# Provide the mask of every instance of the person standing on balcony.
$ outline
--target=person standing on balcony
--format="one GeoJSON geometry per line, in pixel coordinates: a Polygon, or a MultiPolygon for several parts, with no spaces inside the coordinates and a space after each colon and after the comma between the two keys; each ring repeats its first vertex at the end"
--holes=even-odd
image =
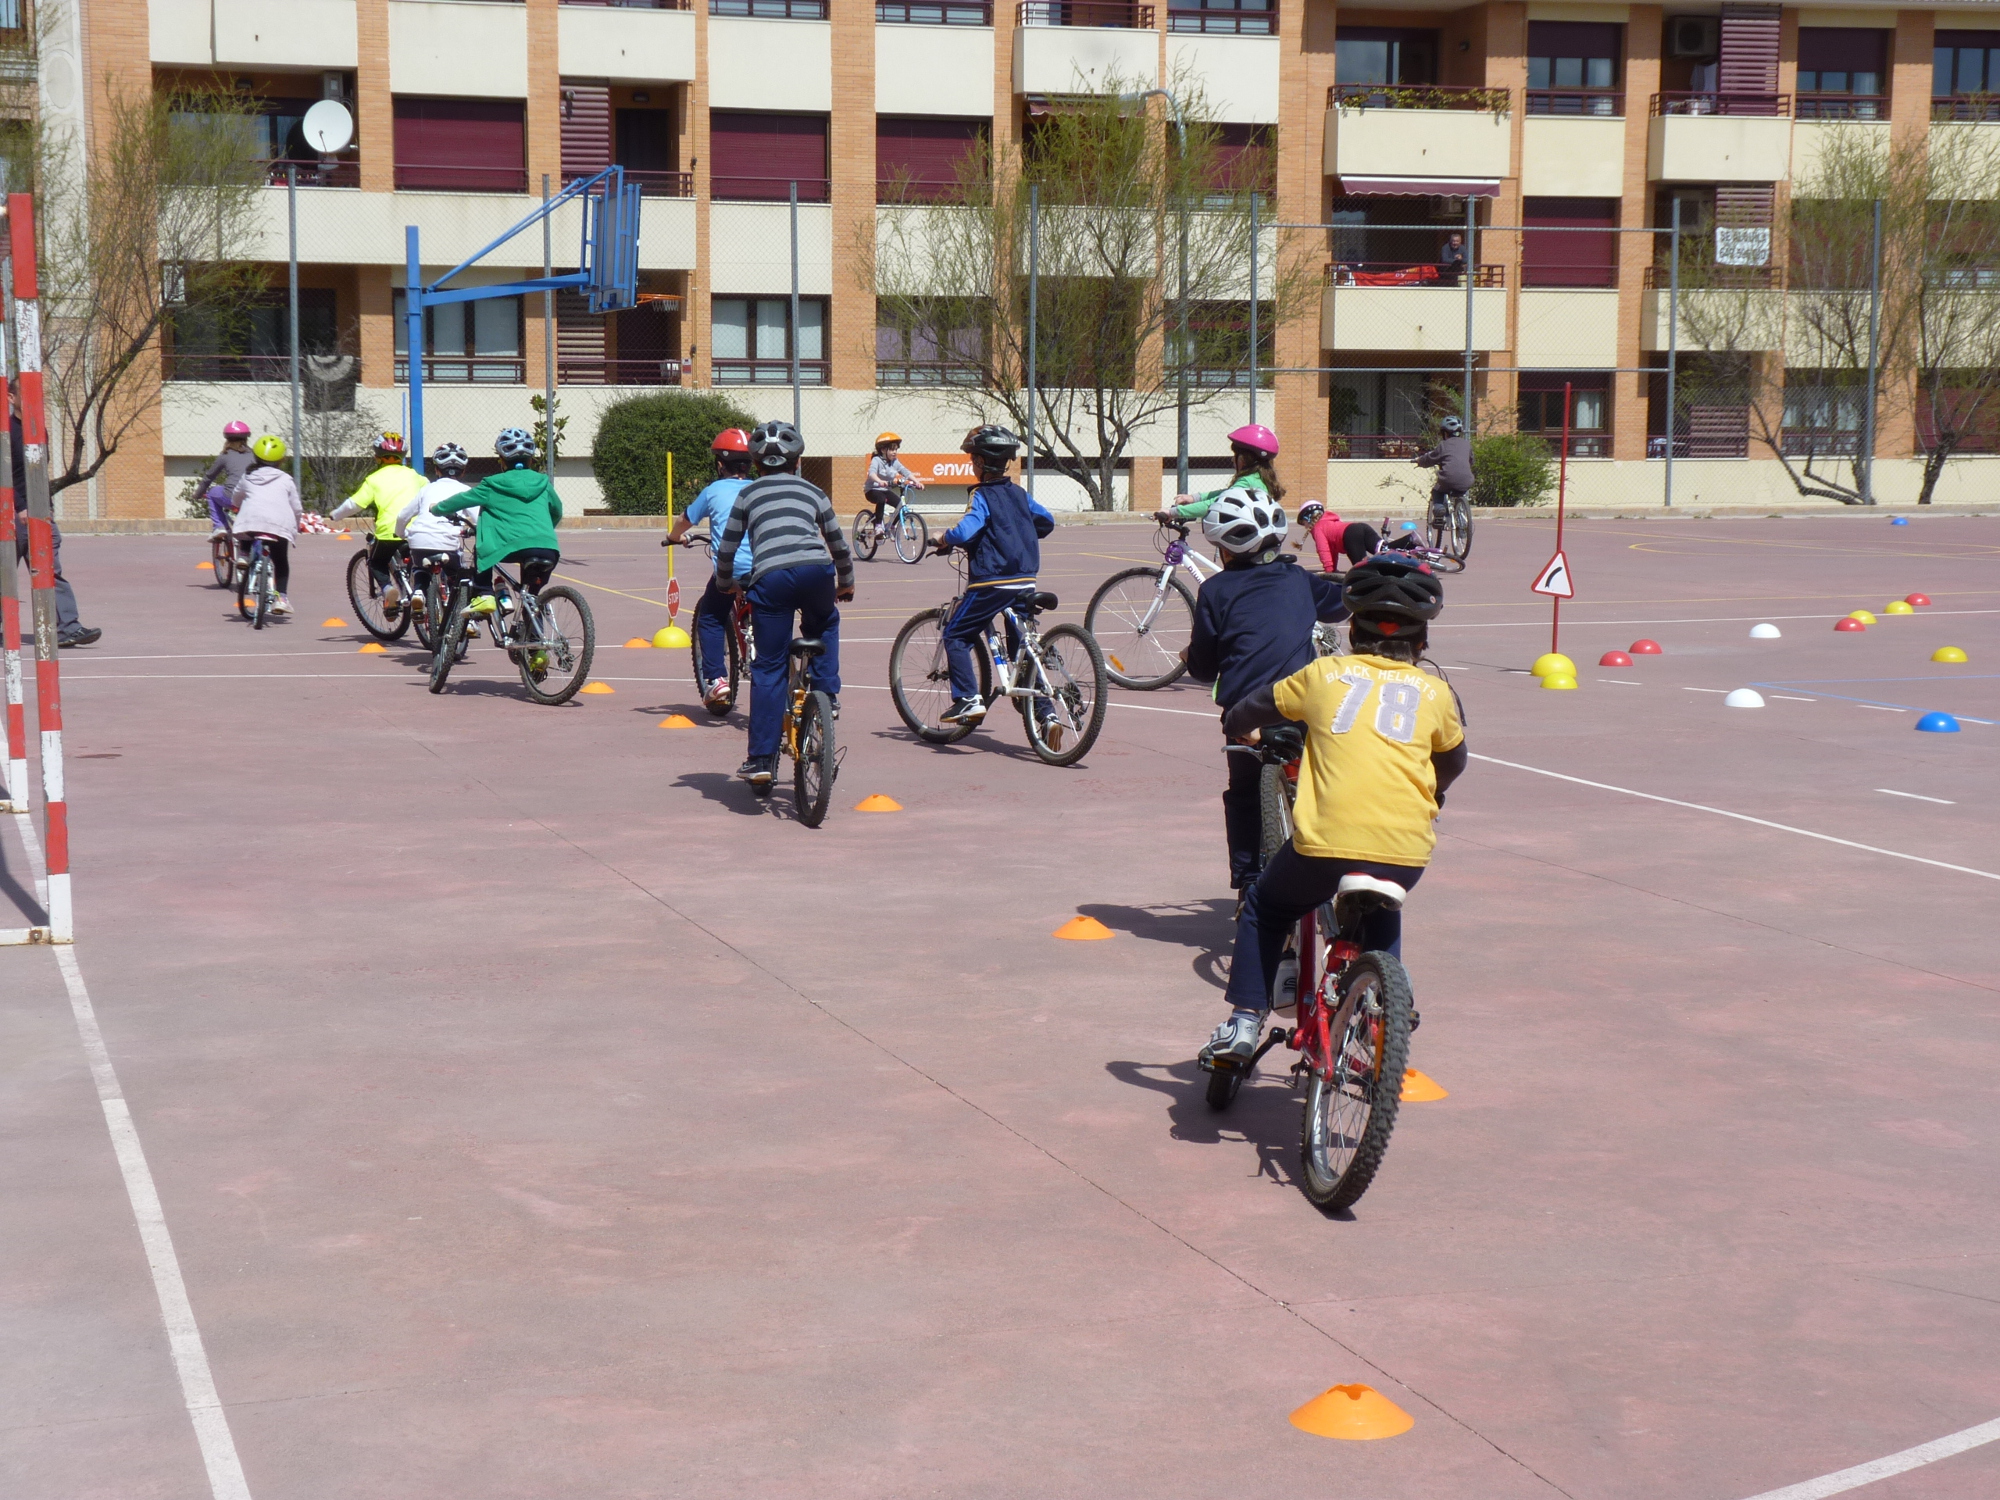
{"type": "Polygon", "coordinates": [[[1439,284],[1443,286],[1458,286],[1467,270],[1466,252],[1463,235],[1459,233],[1454,233],[1449,236],[1440,251],[1437,266],[1439,284]]]}
{"type": "Polygon", "coordinates": [[[403,603],[390,575],[390,562],[407,549],[407,543],[397,534],[397,523],[411,500],[427,487],[426,476],[405,464],[406,444],[400,432],[382,432],[374,446],[377,467],[355,493],[329,514],[331,520],[371,513],[374,519],[368,567],[385,612],[398,610],[403,603]]]}

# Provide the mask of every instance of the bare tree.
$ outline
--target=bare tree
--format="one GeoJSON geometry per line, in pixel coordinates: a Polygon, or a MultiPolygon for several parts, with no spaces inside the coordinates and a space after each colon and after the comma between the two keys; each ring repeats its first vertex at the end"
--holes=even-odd
{"type": "Polygon", "coordinates": [[[265,287],[264,271],[249,259],[258,249],[257,198],[264,183],[249,100],[231,90],[187,88],[157,93],[113,92],[86,160],[66,133],[25,124],[15,127],[6,145],[15,183],[28,180],[37,202],[39,272],[44,311],[43,350],[51,425],[51,491],[58,492],[94,478],[157,399],[149,363],[170,320],[189,317],[216,329],[238,326],[265,287]]]}
{"type": "MultiPolygon", "coordinates": [[[[1251,193],[1265,189],[1259,153],[1227,150],[1196,84],[1174,80],[1186,121],[1185,141],[1157,115],[1116,96],[1142,86],[1108,78],[1035,122],[1024,145],[967,152],[954,184],[923,202],[885,207],[854,247],[858,280],[877,297],[878,355],[890,384],[906,383],[973,421],[998,419],[1023,432],[1029,427],[1029,228],[1031,187],[1041,191],[1033,424],[1038,460],[1080,481],[1096,510],[1113,508],[1115,474],[1137,438],[1176,410],[1185,359],[1189,407],[1196,410],[1247,384],[1251,193]],[[1185,227],[1186,274],[1178,272],[1185,227]],[[1189,338],[1181,347],[1184,302],[1189,338]]],[[[1261,337],[1317,299],[1306,252],[1275,254],[1267,231],[1261,337]]]]}

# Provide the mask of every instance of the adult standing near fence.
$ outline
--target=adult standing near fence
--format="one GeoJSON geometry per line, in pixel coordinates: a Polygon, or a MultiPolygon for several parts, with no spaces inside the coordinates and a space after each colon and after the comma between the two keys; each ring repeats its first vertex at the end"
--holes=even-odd
{"type": "MultiPolygon", "coordinates": [[[[66,648],[93,644],[101,638],[102,630],[81,625],[75,594],[62,569],[60,528],[51,522],[55,602],[58,628],[57,645],[66,648]]],[[[26,469],[23,434],[18,395],[10,388],[10,439],[14,479],[14,506],[16,514],[16,566],[27,567],[29,548],[26,514],[27,510],[26,469]]]]}

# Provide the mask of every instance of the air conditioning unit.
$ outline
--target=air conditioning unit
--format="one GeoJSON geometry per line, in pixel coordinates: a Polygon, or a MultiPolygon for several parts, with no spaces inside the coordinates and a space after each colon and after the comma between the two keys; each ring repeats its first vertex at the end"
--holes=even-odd
{"type": "Polygon", "coordinates": [[[346,96],[345,74],[337,71],[327,71],[322,73],[322,97],[327,99],[344,100],[346,96]]]}
{"type": "Polygon", "coordinates": [[[1719,22],[1717,18],[1704,16],[1682,16],[1670,18],[1667,27],[1668,49],[1669,55],[1676,58],[1710,58],[1717,54],[1719,42],[1719,22]]]}

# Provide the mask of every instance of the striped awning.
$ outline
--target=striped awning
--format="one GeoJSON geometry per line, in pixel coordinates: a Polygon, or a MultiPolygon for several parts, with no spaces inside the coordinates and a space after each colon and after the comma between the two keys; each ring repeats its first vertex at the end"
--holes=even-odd
{"type": "Polygon", "coordinates": [[[1353,196],[1369,196],[1384,195],[1403,196],[1492,198],[1498,196],[1500,179],[1473,179],[1430,177],[1401,177],[1343,174],[1341,178],[1343,193],[1353,196]]]}

